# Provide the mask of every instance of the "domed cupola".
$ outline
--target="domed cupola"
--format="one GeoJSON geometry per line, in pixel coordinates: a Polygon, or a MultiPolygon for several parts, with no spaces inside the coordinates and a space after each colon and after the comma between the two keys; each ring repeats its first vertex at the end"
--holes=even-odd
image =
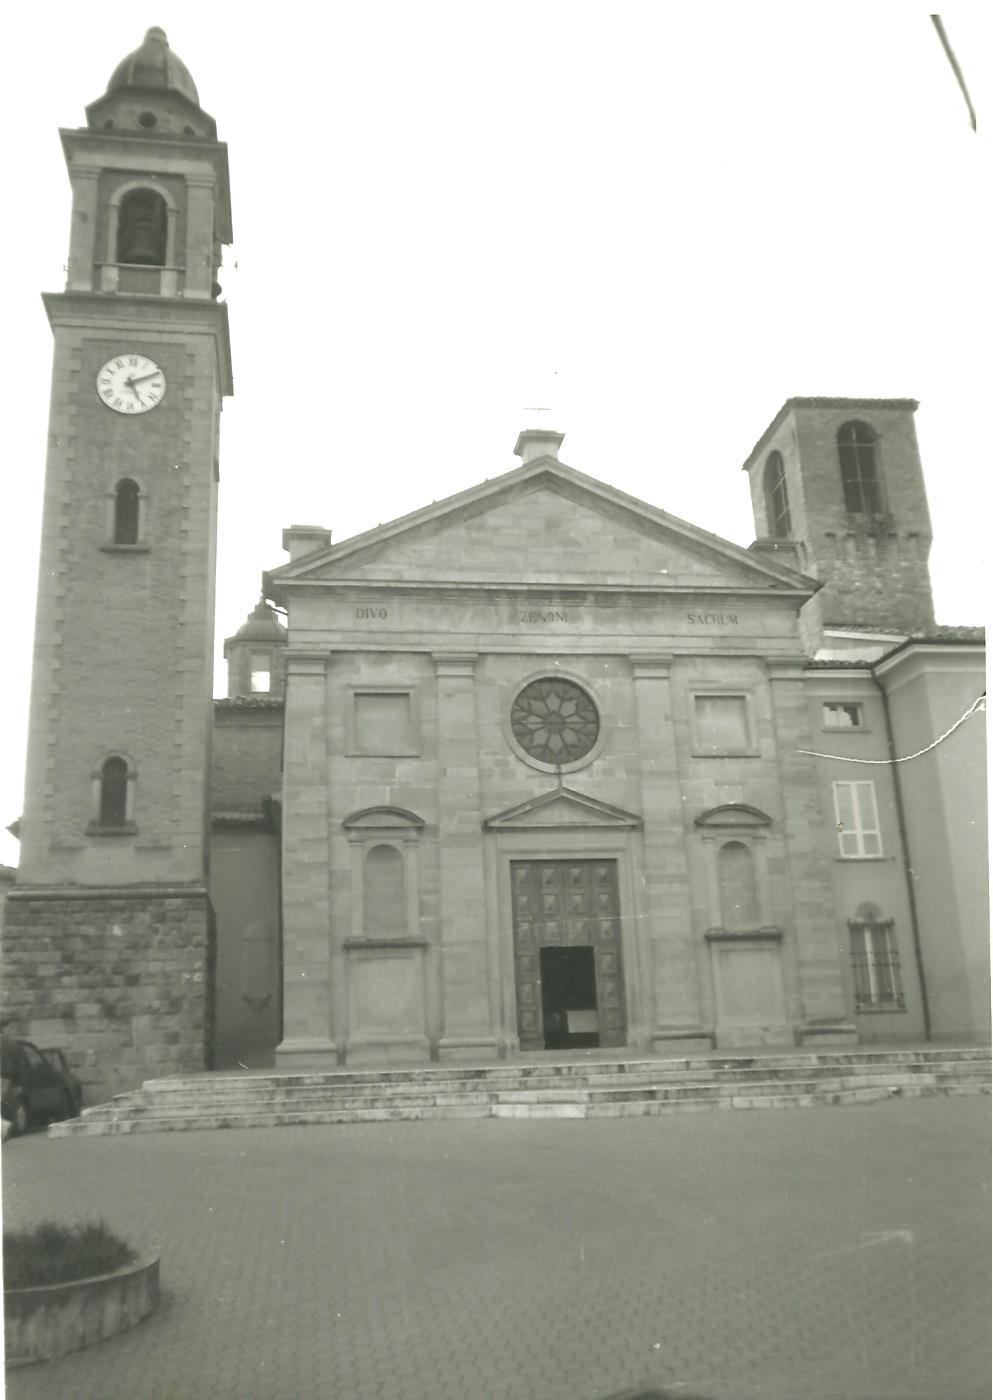
{"type": "Polygon", "coordinates": [[[87,122],[91,129],[113,130],[128,135],[155,135],[216,139],[216,125],[211,117],[201,109],[197,88],[187,67],[171,50],[165,33],[160,27],[151,27],[141,45],[121,61],[114,70],[104,95],[87,108],[87,122]]]}
{"type": "Polygon", "coordinates": [[[119,63],[111,76],[107,89],[108,94],[121,88],[168,89],[179,92],[199,107],[199,96],[191,75],[183,62],[170,50],[166,34],[160,27],[152,27],[147,32],[141,46],[119,63]]]}
{"type": "Polygon", "coordinates": [[[283,651],[287,641],[287,632],[263,597],[261,598],[244,623],[224,644],[224,655],[228,665],[228,698],[254,696],[259,697],[282,698],[285,684],[283,651]]]}

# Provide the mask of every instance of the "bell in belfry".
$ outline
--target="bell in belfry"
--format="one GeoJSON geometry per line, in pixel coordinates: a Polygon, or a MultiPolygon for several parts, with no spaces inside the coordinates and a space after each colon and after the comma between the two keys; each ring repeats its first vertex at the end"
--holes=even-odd
{"type": "Polygon", "coordinates": [[[159,194],[150,190],[133,190],[126,196],[121,205],[118,232],[118,263],[160,266],[165,265],[165,241],[166,223],[164,202],[159,194]]]}

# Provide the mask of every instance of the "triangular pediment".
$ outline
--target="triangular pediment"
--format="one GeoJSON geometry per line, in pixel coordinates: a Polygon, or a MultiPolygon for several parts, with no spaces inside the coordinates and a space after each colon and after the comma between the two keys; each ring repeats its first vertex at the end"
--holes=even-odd
{"type": "Polygon", "coordinates": [[[551,459],[543,457],[512,472],[337,545],[327,546],[270,573],[269,586],[301,584],[374,583],[490,585],[507,584],[604,586],[778,591],[808,597],[817,584],[778,561],[739,547],[551,459]]]}
{"type": "Polygon", "coordinates": [[[568,788],[559,787],[507,809],[484,821],[484,828],[491,830],[507,830],[587,827],[592,828],[635,828],[641,826],[641,818],[620,808],[568,788]]]}

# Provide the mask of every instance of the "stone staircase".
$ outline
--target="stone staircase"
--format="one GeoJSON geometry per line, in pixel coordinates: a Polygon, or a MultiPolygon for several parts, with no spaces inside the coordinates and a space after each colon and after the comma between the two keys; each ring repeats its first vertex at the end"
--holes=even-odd
{"type": "Polygon", "coordinates": [[[84,1111],[80,1118],[51,1125],[49,1136],[92,1135],[235,1127],[268,1127],[328,1123],[474,1118],[606,1118],[725,1108],[773,1108],[856,1103],[899,1097],[990,1093],[991,1059],[989,1048],[919,1048],[744,1056],[702,1055],[690,1058],[533,1060],[464,1067],[449,1065],[292,1074],[212,1072],[190,1077],[147,1081],[141,1089],[84,1111]]]}

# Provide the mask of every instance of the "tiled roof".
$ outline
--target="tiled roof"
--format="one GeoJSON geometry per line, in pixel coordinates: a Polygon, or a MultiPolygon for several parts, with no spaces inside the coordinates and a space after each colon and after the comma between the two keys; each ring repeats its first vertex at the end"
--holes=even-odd
{"type": "Polygon", "coordinates": [[[253,710],[283,710],[285,701],[279,697],[265,696],[240,697],[222,697],[214,699],[214,708],[222,710],[236,710],[240,709],[253,710]]]}
{"type": "Polygon", "coordinates": [[[806,663],[805,670],[833,669],[854,669],[871,670],[872,662],[865,660],[843,660],[824,659],[820,660],[811,660],[806,663]]]}
{"type": "Polygon", "coordinates": [[[861,633],[884,636],[898,636],[912,642],[975,642],[980,643],[985,641],[985,628],[981,626],[934,625],[930,627],[911,631],[906,628],[873,625],[862,623],[830,622],[825,624],[825,631],[835,631],[861,633]]]}

